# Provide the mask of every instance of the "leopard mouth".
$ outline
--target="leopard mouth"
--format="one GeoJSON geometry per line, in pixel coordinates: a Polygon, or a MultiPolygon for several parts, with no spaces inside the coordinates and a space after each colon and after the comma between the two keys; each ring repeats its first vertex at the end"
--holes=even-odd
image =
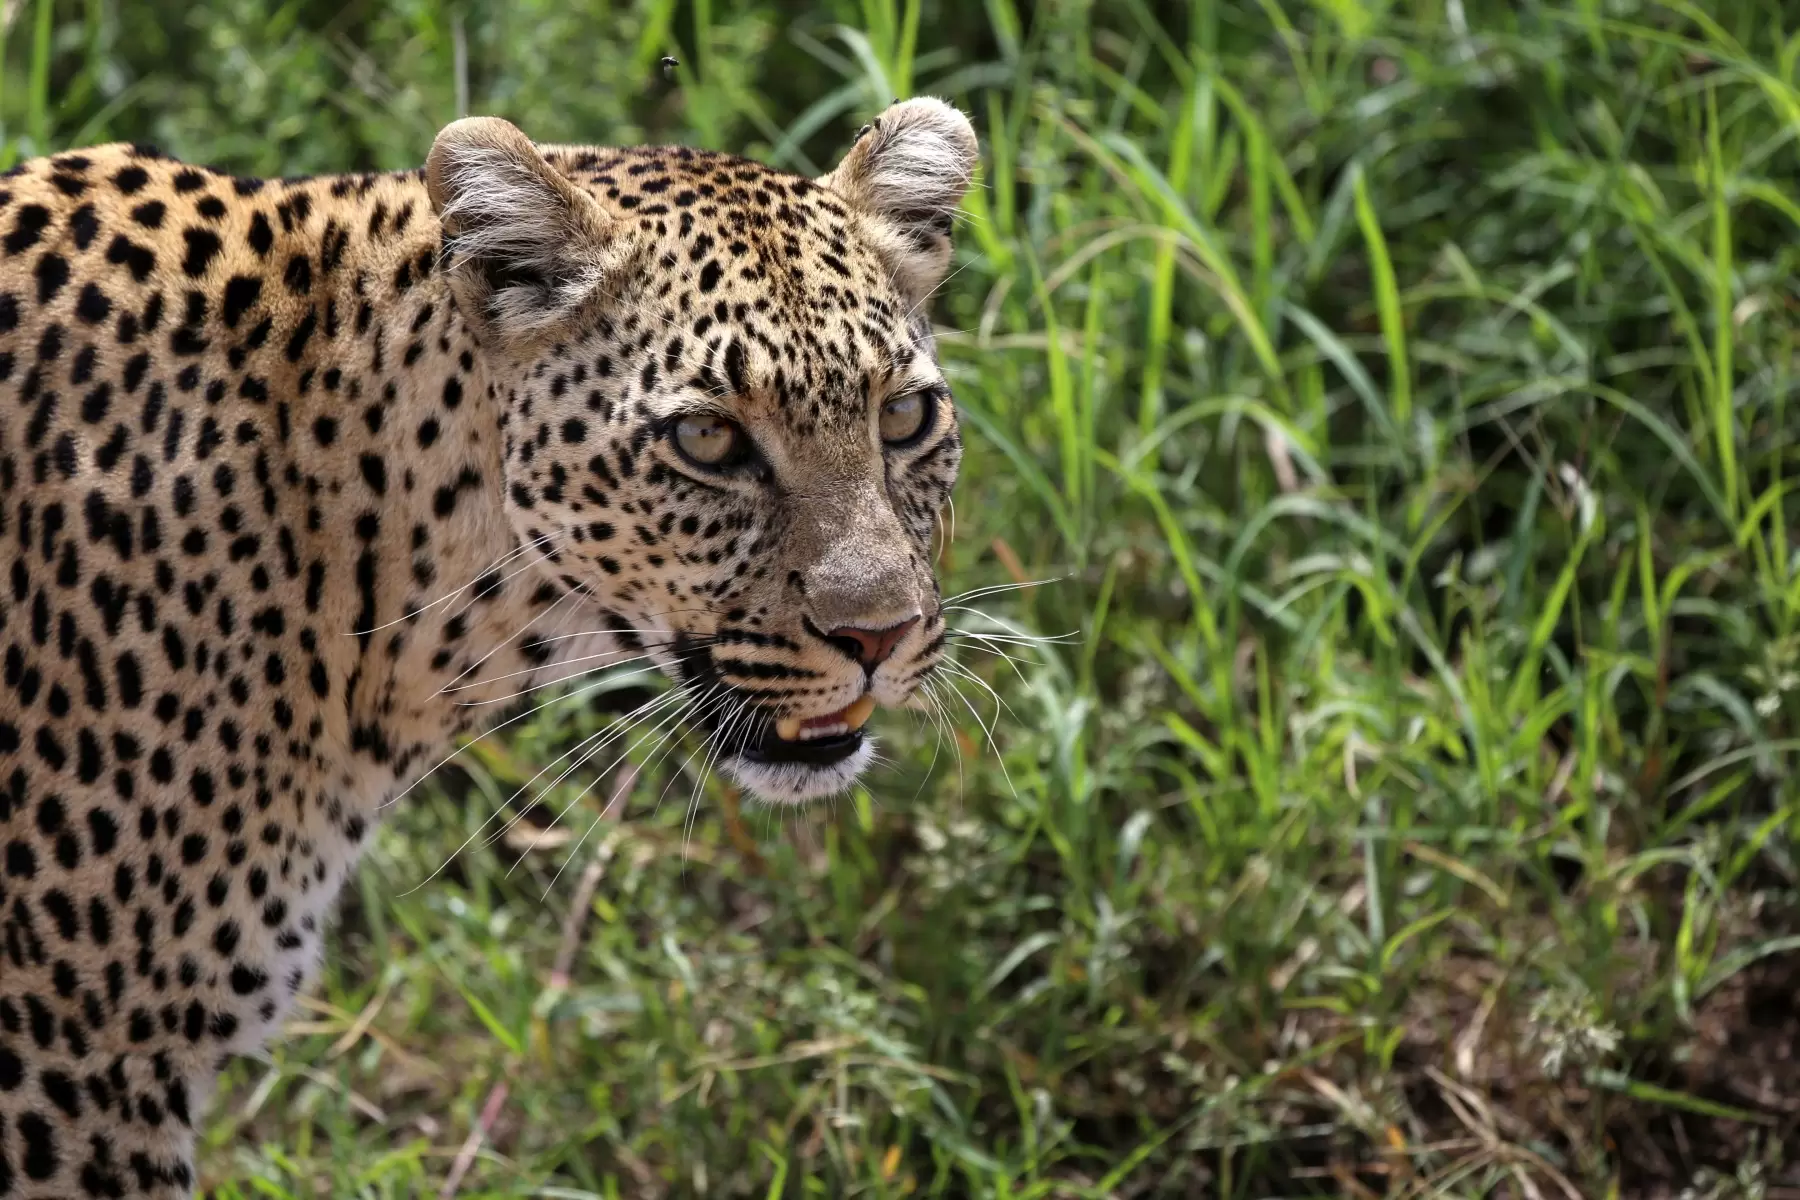
{"type": "Polygon", "coordinates": [[[785,717],[760,724],[758,730],[737,749],[738,754],[750,763],[768,765],[835,766],[856,754],[865,741],[864,726],[875,708],[873,696],[865,695],[837,712],[804,719],[785,717]]]}
{"type": "Polygon", "coordinates": [[[778,715],[758,703],[756,696],[725,681],[703,649],[698,653],[678,643],[677,670],[681,683],[696,695],[716,698],[705,706],[697,724],[714,747],[715,768],[750,795],[773,805],[794,806],[843,794],[853,786],[874,760],[874,740],[864,728],[877,704],[872,695],[865,695],[834,712],[806,718],[778,715]]]}

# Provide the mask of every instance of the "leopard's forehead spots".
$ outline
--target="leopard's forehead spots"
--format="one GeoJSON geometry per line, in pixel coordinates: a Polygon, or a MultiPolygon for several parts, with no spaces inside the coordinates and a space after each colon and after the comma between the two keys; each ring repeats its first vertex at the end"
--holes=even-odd
{"type": "MultiPolygon", "coordinates": [[[[872,393],[930,383],[938,379],[917,305],[904,304],[885,265],[869,244],[858,217],[843,200],[813,181],[735,157],[684,148],[637,149],[550,153],[549,160],[618,214],[645,246],[643,272],[653,285],[627,293],[627,311],[616,315],[663,364],[662,374],[694,394],[729,395],[760,413],[780,413],[800,436],[815,432],[820,424],[862,422],[872,393]]],[[[682,399],[672,388],[652,396],[651,405],[667,410],[682,399]]]]}

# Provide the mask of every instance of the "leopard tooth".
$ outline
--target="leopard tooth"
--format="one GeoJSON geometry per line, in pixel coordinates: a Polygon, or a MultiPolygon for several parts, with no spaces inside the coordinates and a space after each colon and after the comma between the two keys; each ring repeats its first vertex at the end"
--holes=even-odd
{"type": "Polygon", "coordinates": [[[841,720],[853,731],[859,729],[866,723],[877,704],[871,695],[865,694],[842,712],[841,720]]]}
{"type": "Polygon", "coordinates": [[[778,738],[784,741],[797,741],[801,730],[802,722],[799,718],[789,717],[782,717],[775,722],[775,731],[778,738]]]}

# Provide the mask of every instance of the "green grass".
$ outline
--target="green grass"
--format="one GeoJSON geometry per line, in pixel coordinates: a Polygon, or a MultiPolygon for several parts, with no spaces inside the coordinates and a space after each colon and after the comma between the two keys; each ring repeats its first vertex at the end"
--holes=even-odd
{"type": "Polygon", "coordinates": [[[1010,628],[1075,638],[967,654],[936,721],[882,720],[890,764],[850,801],[795,817],[745,811],[682,765],[686,746],[644,765],[624,823],[594,825],[612,780],[574,775],[542,803],[575,807],[548,844],[460,847],[539,766],[608,717],[577,702],[557,706],[441,775],[387,826],[345,901],[328,969],[290,1036],[231,1070],[205,1135],[204,1174],[227,1196],[435,1196],[468,1146],[458,1196],[1506,1196],[1800,1196],[1800,867],[1800,563],[1791,540],[1800,244],[1800,4],[1626,0],[1242,0],[1187,8],[1167,0],[833,0],[808,6],[717,0],[464,5],[450,0],[23,0],[7,31],[0,108],[9,153],[124,136],[252,172],[412,166],[459,107],[508,115],[541,140],[689,139],[820,170],[891,95],[938,91],[975,114],[986,159],[937,314],[970,445],[943,567],[951,591],[1055,579],[973,601],[1010,628]],[[565,980],[553,977],[568,929],[582,934],[565,980]]]}

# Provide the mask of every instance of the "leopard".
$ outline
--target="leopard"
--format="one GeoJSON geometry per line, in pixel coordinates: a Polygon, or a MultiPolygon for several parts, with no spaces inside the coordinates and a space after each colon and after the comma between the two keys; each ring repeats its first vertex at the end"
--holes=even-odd
{"type": "Polygon", "coordinates": [[[336,897],[386,812],[459,746],[496,729],[524,698],[623,669],[646,671],[663,724],[685,730],[748,802],[797,808],[852,788],[873,757],[872,710],[916,707],[951,638],[934,554],[964,448],[930,313],[981,153],[970,119],[949,102],[920,96],[886,106],[820,176],[697,147],[539,144],[501,117],[462,117],[439,130],[421,168],[264,180],[188,163],[135,143],[61,151],[12,167],[0,187],[0,1197],[188,1197],[199,1187],[195,1132],[232,1056],[261,1054],[317,971],[336,897]]]}

